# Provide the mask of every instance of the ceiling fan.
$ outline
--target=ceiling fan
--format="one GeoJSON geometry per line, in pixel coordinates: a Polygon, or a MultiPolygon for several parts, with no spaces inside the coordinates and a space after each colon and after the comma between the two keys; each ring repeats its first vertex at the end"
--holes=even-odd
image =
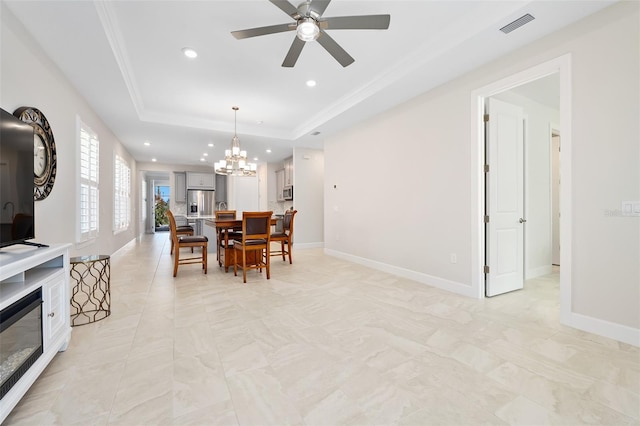
{"type": "Polygon", "coordinates": [[[301,3],[297,8],[287,0],[268,0],[292,18],[296,22],[242,30],[232,31],[232,35],[237,39],[241,39],[295,30],[296,36],[282,64],[283,67],[293,67],[297,61],[306,42],[317,40],[344,68],[355,61],[337,42],[327,34],[325,30],[351,29],[388,29],[391,15],[371,15],[332,17],[323,18],[322,16],[331,0],[311,0],[301,3]]]}

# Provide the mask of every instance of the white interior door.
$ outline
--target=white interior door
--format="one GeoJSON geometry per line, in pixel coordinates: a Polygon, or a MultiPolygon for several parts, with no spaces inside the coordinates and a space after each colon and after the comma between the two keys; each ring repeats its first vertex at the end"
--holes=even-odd
{"type": "Polygon", "coordinates": [[[486,161],[490,168],[486,175],[486,214],[488,218],[485,229],[486,251],[486,264],[490,269],[485,276],[485,292],[488,297],[524,288],[524,219],[523,215],[524,205],[524,157],[523,151],[524,141],[523,108],[490,98],[486,105],[486,112],[489,116],[486,137],[486,161]]]}

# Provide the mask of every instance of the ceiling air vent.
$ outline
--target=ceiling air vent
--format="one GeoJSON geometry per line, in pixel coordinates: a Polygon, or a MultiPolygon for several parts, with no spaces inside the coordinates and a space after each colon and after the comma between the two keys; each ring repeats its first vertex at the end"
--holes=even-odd
{"type": "Polygon", "coordinates": [[[322,132],[316,131],[315,131],[311,133],[312,136],[316,136],[320,134],[322,132]]]}
{"type": "Polygon", "coordinates": [[[535,19],[531,14],[526,14],[521,17],[508,24],[501,28],[500,29],[503,33],[507,34],[513,31],[518,28],[519,28],[535,19]]]}

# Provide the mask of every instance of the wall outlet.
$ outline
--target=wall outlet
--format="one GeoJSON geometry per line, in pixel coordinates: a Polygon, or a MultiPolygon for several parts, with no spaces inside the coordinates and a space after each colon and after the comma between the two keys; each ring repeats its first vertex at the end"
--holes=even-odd
{"type": "Polygon", "coordinates": [[[457,255],[455,253],[451,253],[453,254],[450,254],[450,263],[455,264],[457,263],[457,255]]]}

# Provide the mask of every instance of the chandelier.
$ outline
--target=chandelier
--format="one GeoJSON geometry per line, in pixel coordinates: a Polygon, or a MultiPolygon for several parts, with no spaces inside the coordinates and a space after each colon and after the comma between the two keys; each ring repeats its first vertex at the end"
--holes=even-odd
{"type": "Polygon", "coordinates": [[[237,133],[237,116],[238,106],[231,107],[234,111],[234,135],[231,141],[231,149],[225,150],[225,159],[219,161],[214,164],[215,173],[223,175],[244,176],[256,176],[257,165],[254,163],[247,163],[247,155],[246,151],[240,149],[240,142],[237,133]]]}

